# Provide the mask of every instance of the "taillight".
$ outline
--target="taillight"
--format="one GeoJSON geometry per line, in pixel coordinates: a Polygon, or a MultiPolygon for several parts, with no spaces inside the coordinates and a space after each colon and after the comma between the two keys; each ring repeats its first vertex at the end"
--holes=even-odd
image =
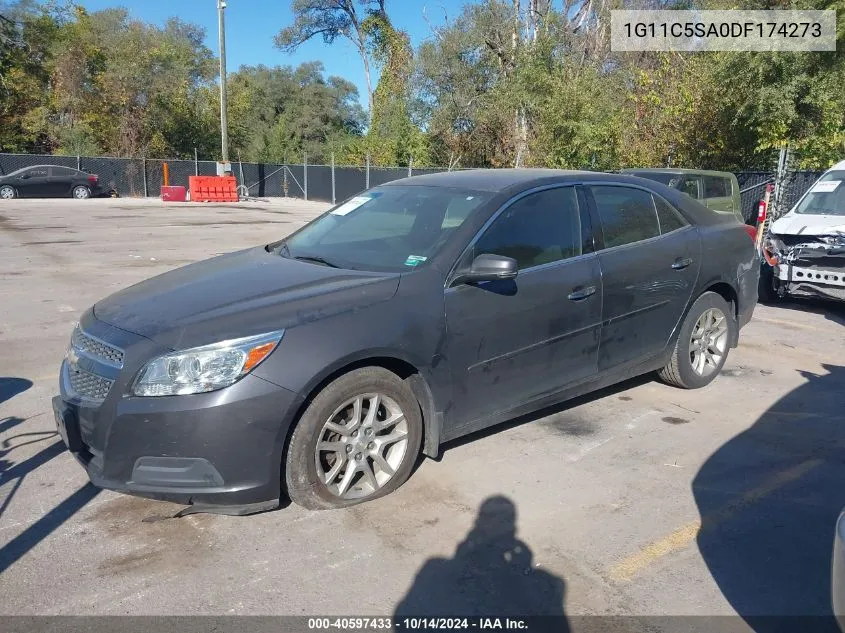
{"type": "Polygon", "coordinates": [[[746,224],[742,226],[751,239],[756,242],[757,234],[757,229],[754,227],[746,224]]]}
{"type": "Polygon", "coordinates": [[[96,184],[98,181],[98,175],[89,175],[88,178],[89,183],[94,184],[96,184]]]}

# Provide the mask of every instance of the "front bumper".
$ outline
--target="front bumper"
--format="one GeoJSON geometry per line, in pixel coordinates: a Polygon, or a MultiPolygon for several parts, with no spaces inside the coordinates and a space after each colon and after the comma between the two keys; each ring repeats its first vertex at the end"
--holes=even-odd
{"type": "MultiPolygon", "coordinates": [[[[281,467],[284,442],[301,400],[297,394],[250,374],[231,386],[214,392],[186,396],[134,397],[127,392],[133,374],[119,377],[103,402],[97,403],[76,397],[68,379],[68,361],[64,361],[61,370],[61,395],[52,399],[58,427],[70,450],[83,466],[94,486],[141,496],[193,505],[200,509],[232,514],[245,514],[277,507],[281,493],[281,467]]],[[[89,329],[99,323],[90,319],[85,325],[89,329]]],[[[107,326],[100,324],[99,336],[107,326]]]]}
{"type": "Polygon", "coordinates": [[[845,301],[845,258],[842,258],[842,267],[834,267],[829,264],[825,266],[818,266],[803,262],[799,264],[786,263],[775,266],[773,270],[774,275],[785,294],[810,297],[845,301]]]}

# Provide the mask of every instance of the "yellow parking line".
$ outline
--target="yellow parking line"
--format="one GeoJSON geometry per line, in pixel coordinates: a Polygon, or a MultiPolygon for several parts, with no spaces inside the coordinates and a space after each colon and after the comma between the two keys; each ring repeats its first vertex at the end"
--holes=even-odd
{"type": "Polygon", "coordinates": [[[651,564],[663,557],[686,547],[695,539],[700,530],[712,528],[728,519],[739,511],[762,499],[781,487],[802,477],[823,462],[819,459],[812,459],[780,472],[760,486],[745,493],[740,499],[720,510],[689,523],[666,536],[648,545],[633,555],[625,559],[613,567],[610,572],[610,578],[619,581],[629,581],[638,573],[651,564]]]}
{"type": "Polygon", "coordinates": [[[781,319],[760,317],[755,316],[752,320],[777,325],[783,325],[789,327],[793,327],[802,329],[819,330],[824,329],[817,326],[781,319]]]}

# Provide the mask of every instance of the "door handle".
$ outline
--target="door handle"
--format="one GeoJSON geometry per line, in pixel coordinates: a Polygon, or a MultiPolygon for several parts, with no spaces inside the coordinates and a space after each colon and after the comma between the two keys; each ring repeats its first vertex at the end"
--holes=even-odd
{"type": "Polygon", "coordinates": [[[680,270],[685,268],[689,266],[693,263],[693,258],[677,258],[673,263],[671,267],[676,270],[680,270]]]}
{"type": "Polygon", "coordinates": [[[592,295],[596,292],[596,286],[588,286],[575,289],[568,295],[567,299],[574,301],[579,301],[587,298],[592,295]]]}

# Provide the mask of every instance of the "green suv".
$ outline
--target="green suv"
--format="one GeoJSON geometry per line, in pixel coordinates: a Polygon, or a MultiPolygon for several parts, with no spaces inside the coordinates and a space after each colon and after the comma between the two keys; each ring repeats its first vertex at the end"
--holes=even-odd
{"type": "Polygon", "coordinates": [[[742,224],[746,223],[742,212],[739,185],[737,179],[732,173],[718,171],[662,168],[644,169],[633,168],[620,171],[627,174],[656,181],[687,194],[716,212],[733,214],[742,224]]]}

